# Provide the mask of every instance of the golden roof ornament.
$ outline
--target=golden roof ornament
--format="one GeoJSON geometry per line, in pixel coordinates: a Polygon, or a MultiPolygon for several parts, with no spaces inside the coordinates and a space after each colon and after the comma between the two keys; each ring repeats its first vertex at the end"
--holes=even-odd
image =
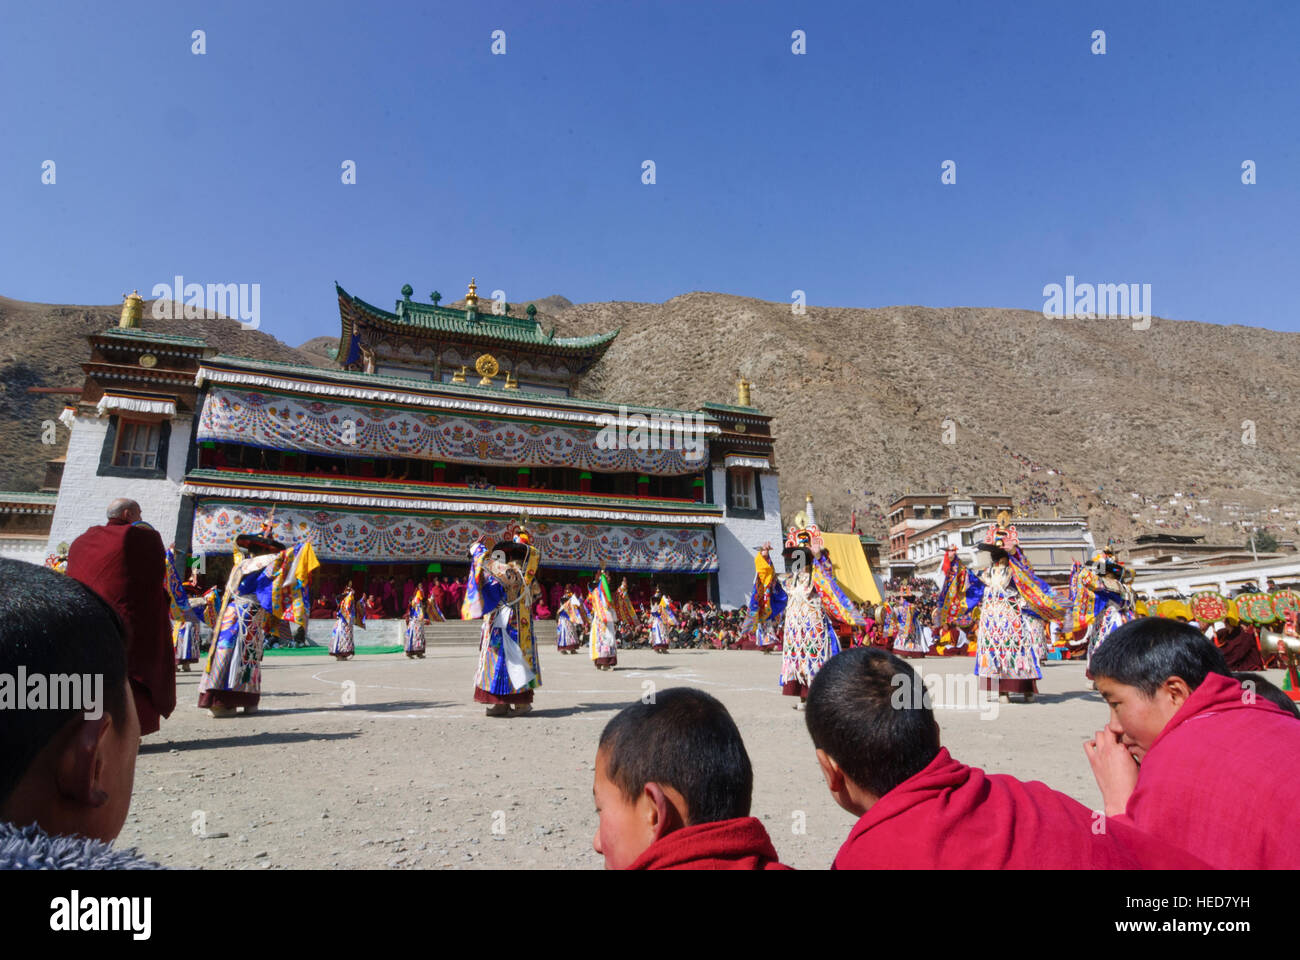
{"type": "Polygon", "coordinates": [[[511,372],[507,371],[505,376],[506,376],[505,382],[502,389],[509,390],[518,390],[519,386],[518,381],[513,376],[511,372]]]}
{"type": "Polygon", "coordinates": [[[475,364],[475,368],[482,378],[477,385],[483,387],[492,385],[493,379],[499,371],[499,364],[492,355],[486,353],[479,356],[475,364]]]}
{"type": "Polygon", "coordinates": [[[747,407],[752,406],[750,390],[751,383],[742,376],[738,381],[738,405],[747,407]]]}
{"type": "Polygon", "coordinates": [[[135,328],[139,327],[143,312],[143,299],[139,294],[137,289],[132,294],[124,296],[119,322],[119,328],[135,328]]]}
{"type": "Polygon", "coordinates": [[[467,294],[465,300],[467,310],[475,310],[479,299],[476,292],[477,288],[475,278],[471,278],[467,294]]]}
{"type": "Polygon", "coordinates": [[[453,373],[450,383],[464,384],[467,382],[466,377],[467,369],[467,365],[461,365],[457,371],[453,373]]]}

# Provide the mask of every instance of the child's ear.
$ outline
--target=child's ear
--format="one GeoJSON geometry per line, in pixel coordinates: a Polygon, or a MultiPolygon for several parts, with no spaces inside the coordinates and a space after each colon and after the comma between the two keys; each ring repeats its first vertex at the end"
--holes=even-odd
{"type": "Polygon", "coordinates": [[[819,748],[816,751],[816,756],[829,790],[834,794],[839,794],[844,791],[845,783],[844,775],[834,760],[823,750],[819,748]]]}
{"type": "Polygon", "coordinates": [[[1170,676],[1162,686],[1169,697],[1174,709],[1178,710],[1191,695],[1192,690],[1183,678],[1176,676],[1170,676]]]}
{"type": "Polygon", "coordinates": [[[109,797],[102,788],[103,772],[107,759],[108,735],[112,727],[112,717],[108,712],[104,712],[94,720],[82,718],[66,743],[58,760],[57,773],[57,787],[62,796],[78,804],[94,808],[102,806],[109,797]]]}

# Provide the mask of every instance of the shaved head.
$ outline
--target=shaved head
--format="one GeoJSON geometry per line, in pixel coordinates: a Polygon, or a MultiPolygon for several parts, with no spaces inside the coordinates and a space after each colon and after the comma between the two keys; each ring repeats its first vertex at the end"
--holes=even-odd
{"type": "Polygon", "coordinates": [[[118,498],[111,502],[107,509],[107,519],[125,519],[133,522],[140,519],[141,513],[140,506],[136,501],[126,498],[118,498]]]}

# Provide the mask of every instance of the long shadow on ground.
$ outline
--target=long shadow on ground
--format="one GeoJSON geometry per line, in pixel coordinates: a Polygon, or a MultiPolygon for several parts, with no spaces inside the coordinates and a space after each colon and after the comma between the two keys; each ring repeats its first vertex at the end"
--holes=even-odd
{"type": "Polygon", "coordinates": [[[183,751],[199,749],[219,749],[229,747],[238,747],[285,744],[303,742],[349,739],[360,735],[352,732],[336,733],[321,733],[299,732],[271,733],[263,731],[258,733],[250,733],[244,736],[230,736],[191,740],[142,743],[139,749],[140,754],[166,753],[172,750],[183,751]]]}

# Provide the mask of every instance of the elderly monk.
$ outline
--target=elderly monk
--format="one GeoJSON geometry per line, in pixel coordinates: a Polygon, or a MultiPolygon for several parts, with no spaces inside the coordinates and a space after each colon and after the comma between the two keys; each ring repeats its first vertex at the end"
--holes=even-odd
{"type": "Polygon", "coordinates": [[[66,574],[92,589],[116,611],[125,626],[128,673],[143,736],[160,730],[160,717],[170,716],[176,702],[174,651],[171,639],[169,598],[165,588],[165,553],[161,535],[141,519],[141,509],[135,501],[120,497],[107,506],[107,524],[90,528],[70,545],[66,574]]]}

